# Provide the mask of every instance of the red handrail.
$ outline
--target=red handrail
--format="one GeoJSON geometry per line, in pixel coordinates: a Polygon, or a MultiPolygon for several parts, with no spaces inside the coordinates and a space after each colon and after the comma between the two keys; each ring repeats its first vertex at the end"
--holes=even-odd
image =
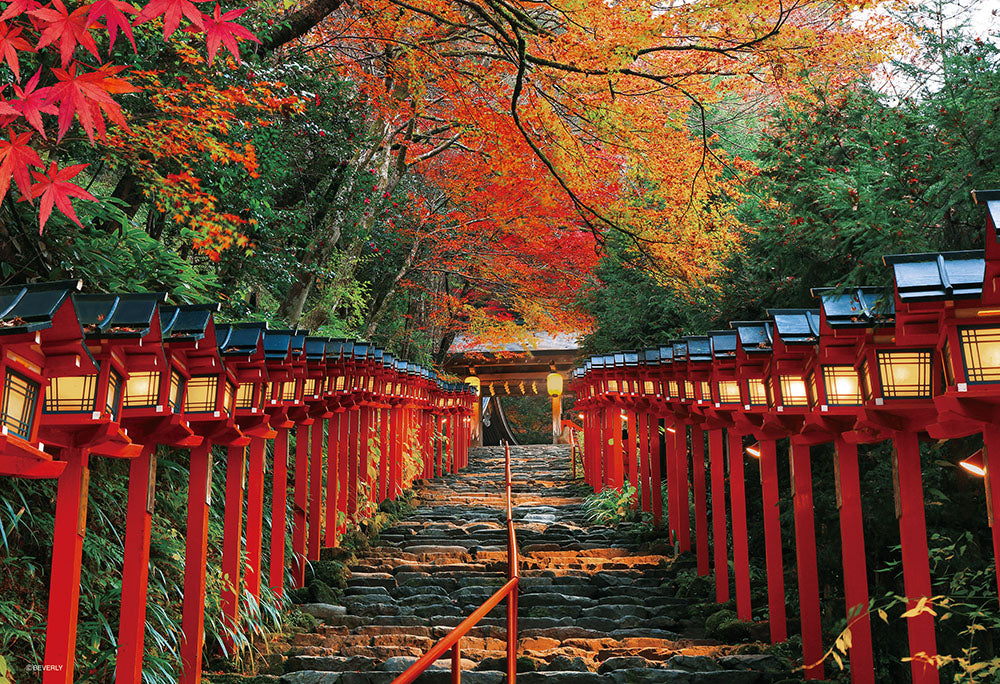
{"type": "Polygon", "coordinates": [[[453,683],[461,683],[461,661],[460,640],[484,617],[503,600],[507,598],[507,674],[509,683],[514,684],[516,676],[517,640],[517,607],[519,576],[519,566],[515,532],[512,520],[510,448],[505,442],[505,474],[508,558],[508,580],[505,584],[470,615],[454,628],[419,659],[393,680],[393,684],[410,684],[446,652],[452,649],[451,678],[453,683]]]}

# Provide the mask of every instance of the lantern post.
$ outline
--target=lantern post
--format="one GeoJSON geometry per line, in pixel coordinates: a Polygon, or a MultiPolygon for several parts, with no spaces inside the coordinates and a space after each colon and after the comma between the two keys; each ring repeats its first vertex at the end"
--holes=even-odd
{"type": "Polygon", "coordinates": [[[813,442],[801,434],[806,416],[812,413],[817,403],[816,375],[809,370],[813,367],[820,331],[820,311],[800,309],[782,309],[768,311],[773,320],[773,347],[770,371],[771,393],[774,400],[774,411],[766,420],[775,434],[785,433],[790,439],[789,460],[793,506],[796,558],[803,657],[806,679],[823,679],[823,650],[813,504],[810,447],[813,442]]]}
{"type": "MultiPolygon", "coordinates": [[[[52,361],[46,364],[49,371],[38,438],[49,448],[57,448],[67,465],[58,483],[48,617],[50,628],[46,636],[45,667],[59,665],[44,672],[43,681],[72,681],[82,548],[86,525],[87,492],[89,481],[88,459],[93,455],[147,460],[155,444],[145,448],[132,442],[122,423],[125,384],[132,371],[145,371],[159,362],[156,352],[159,339],[158,305],[164,300],[163,295],[87,295],[73,294],[77,323],[74,328],[82,331],[87,351],[73,370],[52,361]]],[[[140,577],[130,573],[129,581],[139,583],[140,577]]],[[[136,607],[129,604],[128,610],[134,614],[136,607]]]]}
{"type": "Polygon", "coordinates": [[[863,401],[860,376],[855,365],[859,349],[870,329],[893,325],[892,306],[883,290],[876,288],[862,288],[846,294],[823,288],[813,290],[813,295],[821,299],[819,347],[807,373],[807,387],[810,391],[813,409],[805,418],[800,437],[811,444],[832,441],[835,449],[835,488],[839,513],[846,611],[852,638],[849,653],[852,682],[856,684],[872,684],[875,680],[870,621],[868,613],[869,599],[857,446],[859,440],[880,441],[885,438],[868,430],[862,433],[854,429],[861,413],[863,401]]]}
{"type": "MultiPolygon", "coordinates": [[[[235,376],[235,392],[232,402],[232,415],[241,432],[250,439],[251,461],[263,467],[264,440],[274,437],[264,406],[267,383],[263,338],[267,327],[264,322],[216,326],[216,336],[220,355],[229,372],[235,376]]],[[[222,617],[232,631],[238,627],[241,586],[242,542],[244,534],[243,521],[244,483],[246,449],[243,445],[229,446],[227,454],[222,558],[223,584],[220,599],[222,617]]],[[[251,481],[247,505],[246,548],[247,564],[245,579],[247,591],[259,598],[260,551],[263,507],[263,476],[251,481]]],[[[234,642],[225,636],[227,647],[232,648],[234,642]]]]}
{"type": "MultiPolygon", "coordinates": [[[[951,283],[952,272],[947,270],[952,289],[940,288],[930,300],[943,303],[942,321],[938,350],[942,356],[945,375],[945,389],[935,400],[941,415],[939,429],[931,431],[931,437],[959,437],[974,431],[983,431],[984,448],[961,462],[962,469],[973,476],[984,478],[987,520],[991,529],[998,586],[1000,592],[1000,436],[1000,403],[996,388],[1000,380],[1000,241],[997,227],[1000,223],[1000,190],[978,190],[973,192],[974,202],[986,205],[987,215],[980,298],[968,297],[969,291],[974,289],[979,266],[971,261],[964,264],[970,273],[957,284],[951,283]]],[[[946,264],[956,263],[945,255],[939,255],[946,264]]]]}
{"type": "MultiPolygon", "coordinates": [[[[935,349],[938,338],[939,323],[935,315],[929,326],[918,311],[900,310],[902,300],[901,275],[897,269],[896,317],[894,329],[876,330],[865,336],[855,365],[861,375],[863,403],[862,415],[856,425],[856,431],[891,437],[893,445],[893,473],[902,551],[904,586],[910,610],[923,598],[928,603],[932,595],[918,438],[939,418],[933,399],[940,391],[942,368],[940,356],[935,349]]],[[[928,611],[907,618],[913,682],[922,684],[939,682],[938,670],[931,661],[937,654],[933,617],[928,611]]]]}
{"type": "Polygon", "coordinates": [[[199,682],[201,677],[207,555],[208,508],[211,501],[212,445],[243,446],[249,441],[239,430],[232,416],[236,393],[236,374],[224,366],[218,348],[213,316],[219,305],[188,305],[160,308],[161,327],[173,367],[171,385],[183,388],[183,412],[193,432],[203,438],[202,442],[191,450],[189,476],[184,589],[185,599],[182,610],[181,667],[180,681],[184,684],[199,682]]]}
{"type": "Polygon", "coordinates": [[[738,335],[736,369],[740,385],[742,408],[732,413],[734,425],[729,432],[730,479],[734,537],[734,573],[736,581],[738,614],[742,605],[749,614],[749,578],[746,557],[740,557],[748,549],[745,534],[744,436],[750,435],[757,439],[762,490],[770,629],[772,642],[784,641],[786,632],[783,569],[778,498],[775,435],[768,430],[760,430],[763,418],[770,411],[773,402],[767,377],[771,348],[771,324],[761,321],[731,322],[738,335]],[[737,529],[743,538],[737,542],[737,529]]]}
{"type": "MultiPolygon", "coordinates": [[[[80,281],[62,281],[41,285],[2,287],[0,292],[0,379],[3,383],[0,407],[0,474],[33,479],[56,478],[58,482],[53,550],[53,566],[46,633],[44,682],[72,682],[73,675],[79,595],[79,575],[86,515],[87,450],[76,447],[75,435],[69,435],[70,425],[57,418],[54,438],[73,441],[61,448],[51,441],[43,410],[51,378],[81,373],[97,374],[96,363],[83,341],[83,335],[72,296],[81,286],[80,281]]],[[[81,432],[98,437],[103,423],[110,428],[105,434],[112,438],[111,418],[97,400],[97,388],[95,382],[93,401],[80,411],[81,432]],[[87,425],[92,422],[97,426],[96,434],[87,425]]],[[[67,390],[77,381],[65,381],[62,389],[67,390]]]]}
{"type": "Polygon", "coordinates": [[[693,397],[685,403],[686,415],[678,421],[690,426],[692,475],[691,479],[694,496],[697,569],[698,575],[707,575],[709,571],[709,557],[707,499],[705,472],[705,423],[707,419],[705,411],[713,407],[713,398],[711,386],[713,355],[711,337],[707,336],[686,336],[685,341],[687,349],[687,366],[686,375],[693,397]]]}
{"type": "MultiPolygon", "coordinates": [[[[265,367],[268,381],[264,388],[262,409],[268,418],[268,424],[275,432],[275,461],[279,459],[282,446],[287,460],[287,435],[294,426],[296,431],[295,468],[293,496],[292,541],[292,579],[294,587],[304,586],[304,572],[307,553],[308,535],[307,525],[309,469],[309,427],[313,423],[301,410],[296,412],[296,380],[293,368],[296,362],[292,349],[293,330],[287,329],[265,330],[263,341],[265,367]]],[[[269,573],[269,583],[272,587],[283,582],[283,569],[274,568],[275,548],[279,543],[275,533],[280,534],[281,556],[284,555],[284,529],[276,530],[272,523],[270,544],[271,552],[271,567],[269,573]]],[[[284,499],[288,481],[283,484],[279,481],[272,480],[272,512],[275,508],[274,499],[284,499]],[[283,492],[277,492],[278,486],[283,486],[283,492]]],[[[254,474],[251,487],[256,489],[258,480],[254,474]]],[[[259,480],[262,493],[263,478],[259,480]]]]}
{"type": "MultiPolygon", "coordinates": [[[[723,431],[727,429],[732,435],[733,413],[741,408],[742,401],[736,369],[736,354],[738,336],[735,330],[718,330],[707,333],[711,339],[713,359],[711,384],[713,396],[712,405],[704,409],[708,437],[712,502],[713,540],[713,566],[716,590],[716,602],[723,603],[729,601],[729,584],[726,509],[726,490],[725,435],[723,431]]],[[[734,566],[738,564],[735,551],[738,547],[737,539],[743,539],[745,552],[746,526],[745,504],[741,504],[738,511],[733,491],[733,504],[734,566]]],[[[738,581],[738,610],[749,616],[749,585],[747,581],[745,596],[738,581]]],[[[739,467],[739,496],[743,496],[742,467],[739,467]]]]}

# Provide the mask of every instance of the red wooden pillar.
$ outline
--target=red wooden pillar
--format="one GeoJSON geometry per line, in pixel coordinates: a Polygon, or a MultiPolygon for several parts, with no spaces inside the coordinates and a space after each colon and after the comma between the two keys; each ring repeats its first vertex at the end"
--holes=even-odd
{"type": "Polygon", "coordinates": [[[387,498],[387,489],[388,465],[390,456],[389,435],[389,417],[390,413],[388,409],[379,409],[379,469],[378,500],[379,504],[387,498]]]}
{"type": "Polygon", "coordinates": [[[308,477],[309,467],[308,452],[310,427],[308,423],[302,423],[296,424],[295,467],[292,547],[293,559],[293,583],[295,587],[300,588],[304,585],[304,574],[306,562],[307,531],[306,524],[308,505],[308,477]]]}
{"type": "Polygon", "coordinates": [[[606,408],[600,411],[601,447],[600,453],[601,471],[601,486],[598,492],[610,486],[610,469],[609,465],[611,460],[612,445],[614,441],[611,437],[612,433],[610,425],[610,410],[606,408]]]}
{"type": "Polygon", "coordinates": [[[875,684],[870,620],[868,612],[869,597],[863,522],[858,465],[857,445],[838,438],[835,441],[839,499],[839,514],[846,609],[848,622],[852,635],[852,643],[849,653],[851,668],[851,680],[853,684],[875,684]]]}
{"type": "Polygon", "coordinates": [[[355,523],[357,519],[357,503],[359,460],[359,429],[360,409],[356,405],[349,412],[348,461],[348,483],[347,518],[349,523],[355,523]]]}
{"type": "Polygon", "coordinates": [[[309,560],[319,560],[321,529],[323,448],[324,434],[324,420],[317,418],[313,423],[310,437],[311,437],[309,453],[309,491],[307,539],[308,544],[307,555],[309,560]]]}
{"type": "MultiPolygon", "coordinates": [[[[223,622],[231,629],[235,630],[239,620],[239,601],[241,590],[241,573],[243,528],[244,472],[246,457],[246,446],[230,446],[227,450],[226,477],[225,489],[226,495],[224,515],[222,561],[223,583],[220,598],[220,605],[223,622]]],[[[231,649],[234,643],[229,639],[225,639],[226,646],[231,649]]]]}
{"type": "Polygon", "coordinates": [[[180,642],[181,670],[179,680],[181,684],[195,684],[201,681],[206,582],[208,517],[211,488],[211,475],[212,467],[211,442],[206,439],[202,444],[191,449],[190,457],[183,602],[182,611],[182,632],[180,642]]]}
{"type": "Polygon", "coordinates": [[[798,581],[803,658],[806,679],[823,679],[823,666],[821,662],[823,655],[822,633],[817,566],[810,455],[810,446],[793,436],[790,441],[790,460],[796,545],[796,565],[798,581]],[[815,667],[807,667],[815,663],[815,667]]]}
{"type": "Polygon", "coordinates": [[[772,643],[778,643],[786,640],[787,636],[781,531],[780,524],[779,491],[777,468],[776,441],[772,439],[760,439],[760,464],[761,477],[768,593],[769,621],[770,635],[772,643]]]}
{"type": "Polygon", "coordinates": [[[43,677],[45,684],[60,682],[71,683],[73,679],[79,602],[82,544],[86,526],[87,496],[89,483],[88,452],[81,449],[65,449],[62,456],[67,465],[58,479],[47,624],[44,661],[45,669],[43,677]]]}
{"type": "Polygon", "coordinates": [[[650,499],[651,493],[650,477],[651,473],[649,459],[649,414],[644,411],[638,414],[636,431],[638,439],[638,449],[640,465],[641,508],[643,512],[651,512],[652,508],[650,499]]]}
{"type": "Polygon", "coordinates": [[[596,490],[596,486],[594,476],[594,459],[593,457],[599,436],[595,432],[594,412],[588,409],[584,414],[584,426],[585,430],[584,443],[584,480],[592,489],[596,490]]]}
{"type": "Polygon", "coordinates": [[[432,443],[433,453],[436,463],[436,469],[435,471],[437,476],[443,476],[444,472],[442,462],[442,430],[443,426],[439,415],[434,415],[432,419],[433,423],[434,438],[432,443]]]}
{"type": "Polygon", "coordinates": [[[141,682],[148,582],[149,553],[153,499],[152,494],[155,489],[155,445],[145,445],[140,455],[129,463],[129,483],[125,537],[120,619],[115,681],[121,684],[141,682]]]}
{"type": "Polygon", "coordinates": [[[340,487],[340,442],[341,426],[347,415],[346,411],[341,410],[331,418],[327,429],[326,460],[326,535],[323,545],[329,548],[337,545],[337,504],[340,487]]]}
{"type": "Polygon", "coordinates": [[[665,477],[667,484],[667,515],[669,536],[671,543],[676,543],[678,535],[678,512],[679,506],[676,459],[675,455],[676,447],[676,429],[673,417],[668,415],[664,417],[664,421],[665,477]]]}
{"type": "MultiPolygon", "coordinates": [[[[342,534],[346,529],[346,522],[349,478],[350,408],[339,414],[339,425],[336,455],[338,475],[337,480],[337,493],[336,508],[334,515],[333,524],[338,533],[342,534]]],[[[328,460],[330,454],[334,450],[328,449],[328,460]]]]}
{"type": "Polygon", "coordinates": [[[249,462],[247,483],[246,564],[245,586],[248,593],[259,600],[261,579],[263,532],[265,450],[265,439],[260,437],[252,437],[249,448],[249,462]]]}
{"type": "Polygon", "coordinates": [[[689,489],[688,482],[688,464],[687,427],[684,423],[676,422],[674,460],[676,469],[677,497],[677,535],[678,547],[681,552],[687,552],[691,551],[689,489]]]}
{"type": "Polygon", "coordinates": [[[714,559],[714,571],[717,603],[723,603],[729,601],[729,584],[725,489],[724,438],[722,428],[711,428],[708,435],[712,502],[713,543],[714,559]]]}
{"type": "MultiPolygon", "coordinates": [[[[899,509],[899,521],[905,590],[907,598],[907,610],[913,608],[921,598],[929,599],[933,595],[931,586],[918,437],[914,432],[900,432],[894,434],[893,440],[895,451],[899,509]]],[[[936,684],[939,680],[938,671],[934,666],[926,662],[925,658],[937,655],[933,616],[925,612],[907,619],[909,644],[911,657],[911,673],[914,684],[936,684]],[[925,655],[918,657],[919,652],[925,655]]]]}
{"type": "Polygon", "coordinates": [[[275,439],[273,461],[270,551],[269,586],[272,591],[279,596],[283,596],[285,553],[285,538],[287,499],[288,456],[288,427],[278,427],[275,439]]]}
{"type": "Polygon", "coordinates": [[[609,448],[607,465],[608,471],[608,486],[617,490],[622,491],[624,477],[622,441],[622,416],[620,408],[612,406],[607,409],[608,433],[608,444],[609,448]]]}
{"type": "Polygon", "coordinates": [[[453,414],[449,414],[449,430],[452,437],[450,441],[451,453],[451,472],[456,475],[459,470],[457,460],[460,452],[459,441],[459,420],[457,415],[453,414]]]}
{"type": "Polygon", "coordinates": [[[374,503],[374,498],[370,467],[371,455],[371,436],[373,425],[373,409],[367,405],[362,407],[360,418],[359,455],[359,462],[361,487],[365,497],[370,503],[374,503]]]}
{"type": "Polygon", "coordinates": [[[628,475],[628,479],[631,485],[635,488],[635,492],[632,503],[633,507],[637,507],[639,503],[639,497],[640,485],[638,471],[638,460],[637,419],[637,412],[629,410],[623,419],[626,421],[627,439],[623,444],[624,452],[627,463],[628,475]]]}
{"type": "Polygon", "coordinates": [[[400,445],[401,443],[399,417],[400,410],[398,406],[393,406],[390,412],[389,445],[388,498],[393,501],[397,498],[399,478],[400,460],[400,445]]]}
{"type": "Polygon", "coordinates": [[[710,573],[709,559],[707,505],[705,475],[705,455],[704,432],[702,428],[692,425],[691,432],[692,448],[691,452],[692,464],[692,476],[694,495],[697,563],[697,571],[699,575],[706,575],[710,573]]]}
{"type": "Polygon", "coordinates": [[[655,527],[662,526],[662,491],[660,445],[659,418],[654,415],[649,425],[650,433],[651,494],[651,502],[655,527]]]}
{"type": "Polygon", "coordinates": [[[430,447],[428,436],[426,414],[422,411],[417,411],[420,439],[421,452],[423,460],[423,465],[422,478],[426,479],[434,477],[434,460],[433,453],[430,447]]]}
{"type": "Polygon", "coordinates": [[[992,534],[998,593],[1000,593],[1000,524],[998,524],[998,515],[1000,515],[1000,427],[988,424],[984,429],[985,484],[988,503],[987,509],[988,519],[992,534]],[[991,469],[990,453],[994,454],[993,465],[995,469],[991,469]]]}
{"type": "Polygon", "coordinates": [[[751,606],[748,542],[744,474],[744,460],[742,436],[728,429],[728,450],[730,469],[730,498],[732,525],[734,573],[737,613],[739,619],[745,621],[752,620],[751,606]]]}

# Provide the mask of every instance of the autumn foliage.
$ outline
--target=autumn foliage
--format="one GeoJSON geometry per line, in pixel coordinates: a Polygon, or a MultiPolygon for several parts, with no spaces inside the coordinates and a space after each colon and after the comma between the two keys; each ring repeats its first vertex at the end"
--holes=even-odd
{"type": "Polygon", "coordinates": [[[109,144],[108,122],[127,132],[129,127],[116,95],[141,92],[129,79],[126,66],[106,61],[102,54],[111,55],[120,36],[136,51],[134,27],[153,20],[162,21],[164,41],[179,29],[183,17],[190,25],[185,29],[205,33],[210,60],[222,45],[238,59],[238,41],[258,39],[245,28],[232,22],[244,12],[240,9],[221,14],[217,4],[212,15],[204,15],[190,0],[153,0],[141,8],[120,0],[100,0],[68,7],[60,0],[43,5],[35,0],[11,0],[0,15],[0,55],[13,74],[15,83],[0,88],[0,199],[5,199],[12,180],[23,202],[40,199],[39,230],[43,230],[54,206],[79,226],[70,198],[95,199],[90,193],[72,181],[86,165],[71,165],[60,169],[58,160],[59,142],[78,124],[91,144],[109,144]],[[39,65],[31,74],[21,72],[26,61],[39,65]],[[51,136],[53,125],[41,115],[56,117],[54,140],[51,136]]]}

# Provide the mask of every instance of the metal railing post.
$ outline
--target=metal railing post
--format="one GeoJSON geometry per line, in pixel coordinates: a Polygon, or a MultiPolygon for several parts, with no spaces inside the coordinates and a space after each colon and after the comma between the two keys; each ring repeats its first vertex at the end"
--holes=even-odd
{"type": "Polygon", "coordinates": [[[461,661],[460,640],[455,643],[452,649],[452,659],[451,666],[452,676],[451,678],[452,684],[460,684],[461,680],[461,661]]]}

